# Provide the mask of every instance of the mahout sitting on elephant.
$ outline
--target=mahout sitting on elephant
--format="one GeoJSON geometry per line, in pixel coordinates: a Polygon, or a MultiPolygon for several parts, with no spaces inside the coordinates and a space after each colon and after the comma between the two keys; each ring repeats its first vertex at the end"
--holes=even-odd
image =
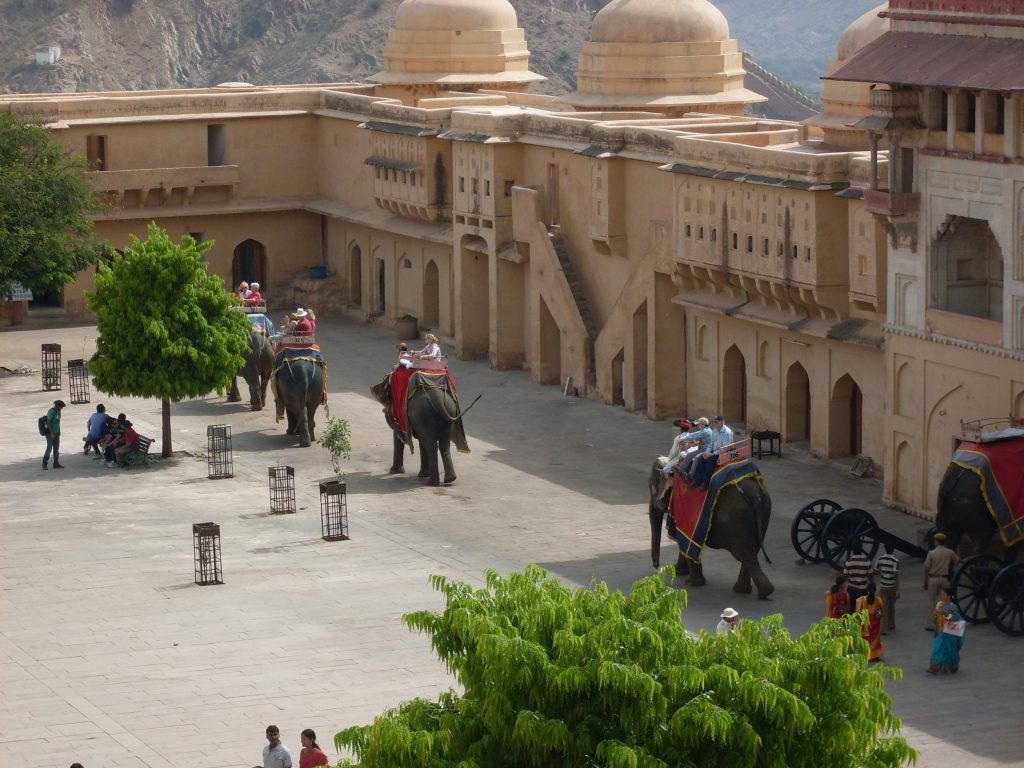
{"type": "MultiPolygon", "coordinates": [[[[752,592],[751,581],[756,585],[759,599],[766,599],[775,589],[761,567],[758,557],[762,548],[771,513],[771,500],[763,484],[763,479],[751,462],[746,461],[745,474],[718,487],[713,478],[711,486],[714,501],[711,510],[711,521],[702,546],[728,550],[741,565],[733,590],[739,593],[752,592]]],[[[651,531],[651,557],[655,569],[660,565],[661,530],[670,512],[671,500],[661,497],[666,457],[660,457],[654,462],[649,478],[649,519],[651,531]]],[[[690,586],[702,586],[706,583],[700,559],[700,547],[690,551],[691,557],[685,556],[681,545],[675,569],[678,577],[688,576],[686,584],[690,586]]],[[[716,473],[726,469],[724,463],[716,473]]]]}
{"type": "Polygon", "coordinates": [[[266,392],[274,367],[274,346],[264,333],[254,330],[248,336],[247,341],[248,345],[244,355],[245,363],[232,380],[227,402],[240,402],[241,397],[237,383],[237,376],[241,374],[249,389],[251,411],[261,411],[266,403],[266,392]]]}
{"type": "Polygon", "coordinates": [[[438,452],[444,469],[444,484],[451,484],[457,479],[450,452],[453,440],[459,452],[469,453],[456,392],[447,371],[442,372],[410,370],[400,367],[370,388],[371,393],[383,406],[385,419],[393,431],[394,451],[390,473],[404,473],[404,449],[417,439],[420,447],[420,469],[417,477],[428,478],[431,486],[440,486],[438,452]]]}

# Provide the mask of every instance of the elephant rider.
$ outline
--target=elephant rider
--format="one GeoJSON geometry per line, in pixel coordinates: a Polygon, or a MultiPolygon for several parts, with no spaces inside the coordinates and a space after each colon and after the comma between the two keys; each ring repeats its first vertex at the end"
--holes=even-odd
{"type": "Polygon", "coordinates": [[[245,300],[245,304],[250,307],[259,306],[264,304],[262,296],[260,292],[260,285],[257,281],[250,284],[250,292],[248,296],[245,300]]]}
{"type": "Polygon", "coordinates": [[[698,454],[694,461],[692,476],[694,482],[700,490],[706,490],[708,486],[712,473],[719,460],[720,450],[734,441],[733,431],[725,425],[723,416],[719,415],[715,417],[710,444],[698,454]]]}
{"type": "Polygon", "coordinates": [[[311,336],[313,333],[313,325],[308,316],[309,314],[304,308],[300,307],[291,315],[295,322],[289,324],[291,333],[297,336],[311,336]]]}
{"type": "Polygon", "coordinates": [[[705,417],[700,417],[694,423],[682,418],[674,423],[681,428],[681,433],[674,440],[666,464],[662,471],[664,478],[659,496],[662,500],[666,500],[670,486],[669,479],[673,473],[686,476],[693,459],[702,451],[707,449],[712,438],[712,431],[709,427],[709,420],[705,417]],[[686,431],[687,427],[697,426],[696,430],[686,431]]]}

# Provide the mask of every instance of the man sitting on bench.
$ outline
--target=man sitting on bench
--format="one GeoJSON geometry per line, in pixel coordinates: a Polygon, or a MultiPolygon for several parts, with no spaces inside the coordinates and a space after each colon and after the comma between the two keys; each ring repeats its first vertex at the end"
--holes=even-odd
{"type": "Polygon", "coordinates": [[[694,459],[693,470],[693,479],[696,486],[701,490],[706,490],[708,486],[713,470],[718,465],[720,450],[724,447],[734,442],[733,430],[725,425],[722,415],[715,416],[710,445],[694,459]]]}

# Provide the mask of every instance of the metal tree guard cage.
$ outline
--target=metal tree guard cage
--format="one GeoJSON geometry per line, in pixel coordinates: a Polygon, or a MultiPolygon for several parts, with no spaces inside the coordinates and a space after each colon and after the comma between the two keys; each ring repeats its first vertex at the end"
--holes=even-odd
{"type": "Polygon", "coordinates": [[[220,525],[210,522],[192,524],[193,536],[195,575],[195,585],[223,584],[220,530],[220,525]]]}
{"type": "Polygon", "coordinates": [[[43,391],[62,390],[61,357],[61,344],[41,344],[42,356],[42,363],[41,368],[43,391]]]}
{"type": "Polygon", "coordinates": [[[70,396],[70,402],[73,404],[82,404],[90,402],[90,387],[87,361],[83,359],[68,360],[68,373],[70,396]]]}
{"type": "Polygon", "coordinates": [[[270,509],[270,514],[291,514],[296,512],[296,504],[294,468],[290,466],[276,465],[268,468],[269,481],[270,509]]]}
{"type": "Polygon", "coordinates": [[[346,487],[346,483],[335,480],[319,482],[321,506],[322,539],[326,541],[349,540],[346,487]]]}
{"type": "Polygon", "coordinates": [[[208,479],[225,479],[233,477],[233,464],[231,427],[227,425],[212,425],[207,427],[208,445],[208,479]]]}

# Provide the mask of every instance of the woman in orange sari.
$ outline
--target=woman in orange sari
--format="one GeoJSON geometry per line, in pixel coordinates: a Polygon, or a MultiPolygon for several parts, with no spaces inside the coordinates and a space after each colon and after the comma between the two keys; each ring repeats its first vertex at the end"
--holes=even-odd
{"type": "Polygon", "coordinates": [[[884,652],[881,640],[881,622],[883,602],[881,598],[876,595],[876,585],[872,581],[868,586],[867,594],[857,599],[855,609],[862,623],[862,636],[868,643],[870,648],[869,660],[874,661],[882,658],[884,652]],[[864,611],[868,612],[866,617],[862,615],[864,611]]]}

